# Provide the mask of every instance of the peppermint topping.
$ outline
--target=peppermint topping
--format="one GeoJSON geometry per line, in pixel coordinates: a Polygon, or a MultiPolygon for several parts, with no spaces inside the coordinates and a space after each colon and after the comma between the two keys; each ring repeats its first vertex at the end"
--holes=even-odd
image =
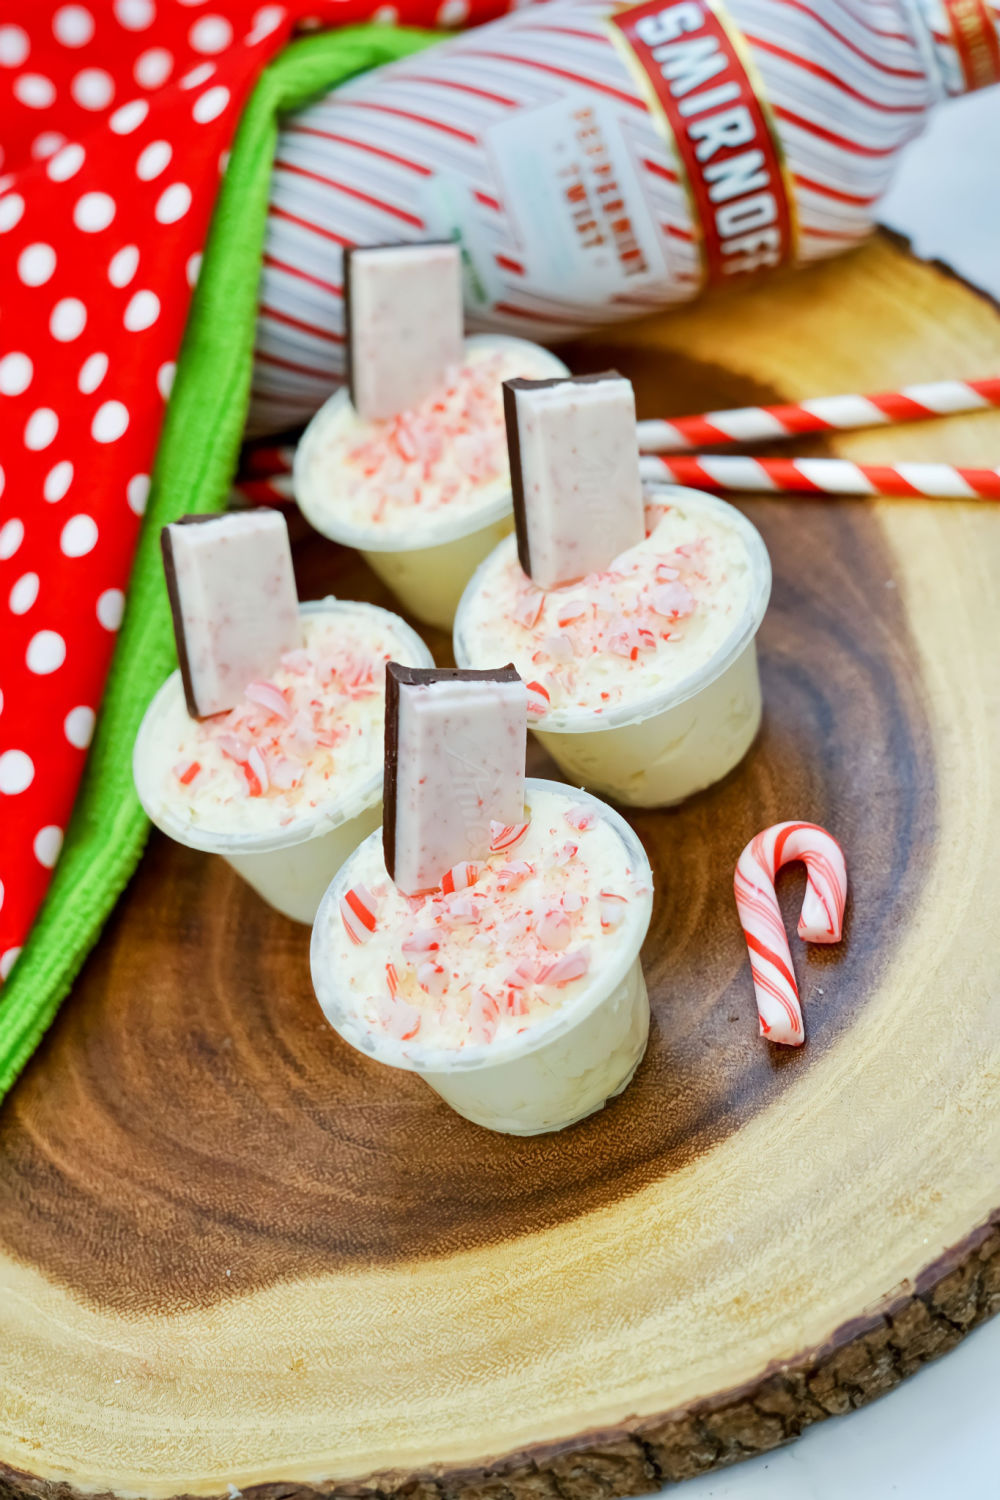
{"type": "Polygon", "coordinates": [[[470,350],[465,362],[447,370],[441,386],[413,408],[387,420],[362,421],[351,412],[343,425],[333,425],[317,449],[315,462],[325,468],[336,466],[337,512],[359,524],[403,525],[415,516],[435,515],[507,488],[509,477],[501,382],[528,367],[549,372],[553,360],[544,351],[503,349],[488,351],[470,350]]]}
{"type": "Polygon", "coordinates": [[[512,659],[527,684],[529,715],[537,721],[560,710],[590,709],[597,715],[683,679],[716,652],[743,617],[750,598],[751,561],[741,533],[714,510],[686,508],[680,499],[675,507],[648,508],[646,539],[620,554],[607,569],[566,587],[541,591],[521,569],[513,542],[502,543],[484,565],[477,589],[463,609],[460,632],[463,663],[512,659]]]}
{"type": "Polygon", "coordinates": [[[347,949],[335,960],[366,1024],[394,1037],[412,1029],[412,1008],[421,1014],[420,1045],[462,1048],[486,1043],[540,1021],[567,1002],[575,986],[590,974],[606,933],[624,919],[630,898],[646,893],[633,872],[619,836],[591,805],[571,795],[529,793],[530,819],[517,839],[524,858],[511,859],[503,840],[483,863],[457,865],[434,892],[407,897],[388,878],[376,849],[363,845],[354,874],[364,876],[367,886],[355,879],[341,901],[341,914],[350,944],[368,942],[365,956],[354,960],[347,949]],[[577,830],[573,843],[563,840],[568,819],[577,830]],[[391,1007],[407,1005],[401,1018],[391,1007]]]}
{"type": "Polygon", "coordinates": [[[368,781],[380,755],[384,708],[385,663],[406,648],[392,627],[392,618],[340,608],[330,613],[306,613],[301,617],[306,645],[285,653],[271,678],[249,681],[232,710],[195,721],[179,705],[165,717],[163,731],[163,795],[194,822],[238,828],[277,826],[341,798],[355,784],[368,781]]]}

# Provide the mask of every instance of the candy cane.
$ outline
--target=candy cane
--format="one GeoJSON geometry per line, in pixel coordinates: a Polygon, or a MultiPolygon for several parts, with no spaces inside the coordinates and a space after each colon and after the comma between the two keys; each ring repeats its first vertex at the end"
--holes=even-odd
{"type": "Polygon", "coordinates": [[[815,824],[794,821],[779,823],[757,834],[744,849],[737,863],[734,880],[735,900],[749,951],[760,1024],[760,1034],[777,1043],[799,1047],[804,1041],[803,1020],[790,952],[774,887],[775,874],[785,863],[800,860],[806,865],[808,882],[798,925],[799,936],[806,942],[833,943],[840,941],[847,888],[846,866],[842,848],[827,831],[815,824]]]}

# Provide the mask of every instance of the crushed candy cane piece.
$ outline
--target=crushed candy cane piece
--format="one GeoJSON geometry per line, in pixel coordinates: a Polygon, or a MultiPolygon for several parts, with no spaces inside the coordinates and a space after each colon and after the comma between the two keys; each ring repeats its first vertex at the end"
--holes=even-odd
{"type": "Polygon", "coordinates": [[[467,1017],[469,1025],[471,1039],[475,1042],[491,1042],[495,1036],[499,1019],[499,1006],[495,998],[481,987],[473,997],[467,1017]]]}
{"type": "Polygon", "coordinates": [[[526,822],[510,825],[505,825],[496,821],[491,821],[490,828],[490,853],[496,853],[506,851],[512,848],[521,841],[528,829],[530,823],[526,822]]]}
{"type": "Polygon", "coordinates": [[[539,655],[542,660],[546,655],[552,660],[559,663],[565,663],[571,661],[574,657],[574,651],[571,637],[565,632],[558,632],[545,636],[542,641],[542,651],[539,655]]]}
{"type": "Polygon", "coordinates": [[[224,755],[240,764],[245,763],[248,759],[250,746],[247,741],[231,733],[223,732],[216,735],[216,742],[220,750],[224,755]]]}
{"type": "Polygon", "coordinates": [[[514,890],[534,873],[534,869],[529,863],[522,861],[515,861],[510,864],[502,867],[498,873],[498,890],[503,893],[514,890]]]}
{"type": "Polygon", "coordinates": [[[394,999],[398,996],[399,984],[398,974],[394,964],[390,962],[386,964],[386,980],[390,996],[394,999]]]}
{"type": "Polygon", "coordinates": [[[565,955],[546,968],[538,977],[539,983],[555,986],[562,986],[583,977],[588,972],[590,964],[589,955],[584,949],[565,955]]]}
{"type": "Polygon", "coordinates": [[[561,629],[581,619],[587,614],[589,606],[583,598],[563,604],[559,609],[556,616],[556,623],[561,629]]]}
{"type": "MultiPolygon", "coordinates": [[[[401,951],[407,955],[437,951],[440,946],[440,935],[434,929],[421,929],[416,930],[401,942],[401,951]]],[[[411,900],[411,909],[421,910],[423,905],[421,899],[417,898],[411,900]]]]}
{"type": "Polygon", "coordinates": [[[513,618],[517,623],[530,630],[536,624],[541,612],[545,598],[544,594],[541,590],[531,589],[522,593],[518,599],[513,612],[513,618]]]}
{"type": "Polygon", "coordinates": [[[552,910],[543,914],[537,925],[537,937],[542,946],[551,951],[561,951],[568,947],[571,934],[571,926],[568,918],[563,911],[552,910]]]}
{"type": "Polygon", "coordinates": [[[586,804],[574,804],[566,810],[564,815],[567,823],[578,831],[584,831],[593,828],[597,821],[597,815],[593,807],[586,804]]]}
{"type": "Polygon", "coordinates": [[[281,689],[271,682],[251,682],[244,688],[244,697],[285,722],[290,722],[293,716],[292,708],[281,689]]]}
{"type": "Polygon", "coordinates": [[[685,585],[678,581],[669,581],[656,588],[651,595],[650,606],[657,615],[672,619],[686,618],[692,614],[696,606],[695,597],[685,585]]]}
{"type": "Polygon", "coordinates": [[[441,920],[446,926],[455,927],[473,925],[477,924],[480,919],[479,910],[471,900],[459,898],[452,901],[442,915],[441,920]]]}
{"type": "Polygon", "coordinates": [[[507,1012],[513,1016],[523,1016],[528,1014],[528,1007],[522,988],[512,987],[506,991],[505,1000],[507,1012]]]}
{"type": "Polygon", "coordinates": [[[409,1040],[416,1036],[420,1029],[422,1018],[420,1010],[403,999],[399,998],[387,1004],[386,1026],[391,1036],[398,1040],[409,1040]]]}
{"type": "Polygon", "coordinates": [[[263,786],[259,777],[249,761],[240,762],[240,767],[244,774],[249,795],[255,797],[263,794],[263,786]]]}
{"type": "Polygon", "coordinates": [[[248,763],[258,781],[260,790],[259,794],[266,793],[270,785],[270,780],[264,755],[256,745],[249,750],[248,763]]]}
{"type": "Polygon", "coordinates": [[[447,973],[443,966],[433,961],[427,961],[417,966],[417,980],[420,987],[433,997],[439,999],[443,996],[447,987],[447,973]]]}
{"type": "Polygon", "coordinates": [[[535,981],[538,966],[528,958],[522,958],[514,969],[506,978],[506,985],[512,989],[522,989],[535,981]]]}
{"type": "Polygon", "coordinates": [[[536,681],[531,681],[526,684],[527,692],[527,709],[529,714],[540,716],[547,711],[551,700],[549,691],[544,685],[536,681]]]}
{"type": "Polygon", "coordinates": [[[340,899],[339,906],[344,927],[353,943],[359,944],[365,941],[376,929],[376,902],[371,892],[363,884],[349,889],[340,899]]]}
{"type": "Polygon", "coordinates": [[[611,930],[619,926],[624,917],[627,902],[624,896],[612,891],[602,890],[599,894],[600,912],[602,929],[611,930]]]}
{"type": "Polygon", "coordinates": [[[475,862],[463,861],[456,865],[446,872],[441,882],[441,889],[444,893],[449,894],[471,887],[479,877],[481,870],[481,866],[475,862]]]}

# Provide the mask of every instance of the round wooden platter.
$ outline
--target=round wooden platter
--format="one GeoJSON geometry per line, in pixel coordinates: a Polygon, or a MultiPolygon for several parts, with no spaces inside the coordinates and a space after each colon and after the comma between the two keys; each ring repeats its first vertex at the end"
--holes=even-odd
{"type": "MultiPolygon", "coordinates": [[[[789,1440],[811,1422],[869,1400],[954,1343],[1000,1300],[1000,1003],[998,965],[1000,790],[1000,513],[977,503],[751,500],[746,507],[772,549],[776,589],[761,635],[767,718],[759,741],[736,774],[679,810],[634,817],[657,873],[656,911],[644,955],[655,1020],[648,1054],[631,1088],[602,1113],[562,1135],[523,1140],[492,1136],[455,1116],[414,1077],[390,1073],[347,1049],[324,1024],[310,990],[306,931],[269,911],[221,864],[156,839],[47,1041],[0,1113],[0,1495],[230,1495],[409,1494],[421,1500],[592,1500],[633,1494],[789,1440]],[[793,944],[809,1038],[803,1050],[774,1049],[758,1039],[748,962],[730,891],[734,859],[755,830],[789,816],[819,820],[843,840],[853,883],[845,941],[831,950],[793,944]]],[[[642,416],[997,370],[1000,317],[981,297],[882,238],[852,259],[731,299],[607,335],[572,351],[577,369],[617,366],[635,379],[642,416]]],[[[1000,460],[1000,413],[831,441],[828,449],[872,460],[922,456],[990,466],[1000,460]]],[[[306,537],[297,547],[301,589],[388,600],[357,559],[306,537]]],[[[781,887],[792,921],[803,884],[798,870],[781,887]]]]}

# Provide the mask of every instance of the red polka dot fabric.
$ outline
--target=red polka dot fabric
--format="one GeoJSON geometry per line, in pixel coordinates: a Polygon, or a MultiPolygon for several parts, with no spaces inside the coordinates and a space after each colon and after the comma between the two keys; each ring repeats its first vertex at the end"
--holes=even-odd
{"type": "Polygon", "coordinates": [[[262,68],[294,31],[372,19],[428,26],[486,20],[507,6],[494,0],[405,0],[396,7],[359,0],[283,4],[214,0],[105,0],[31,6],[0,7],[0,516],[0,979],[10,972],[47,888],[74,801],[125,603],[128,577],[180,343],[221,174],[241,110],[262,68]]]}

